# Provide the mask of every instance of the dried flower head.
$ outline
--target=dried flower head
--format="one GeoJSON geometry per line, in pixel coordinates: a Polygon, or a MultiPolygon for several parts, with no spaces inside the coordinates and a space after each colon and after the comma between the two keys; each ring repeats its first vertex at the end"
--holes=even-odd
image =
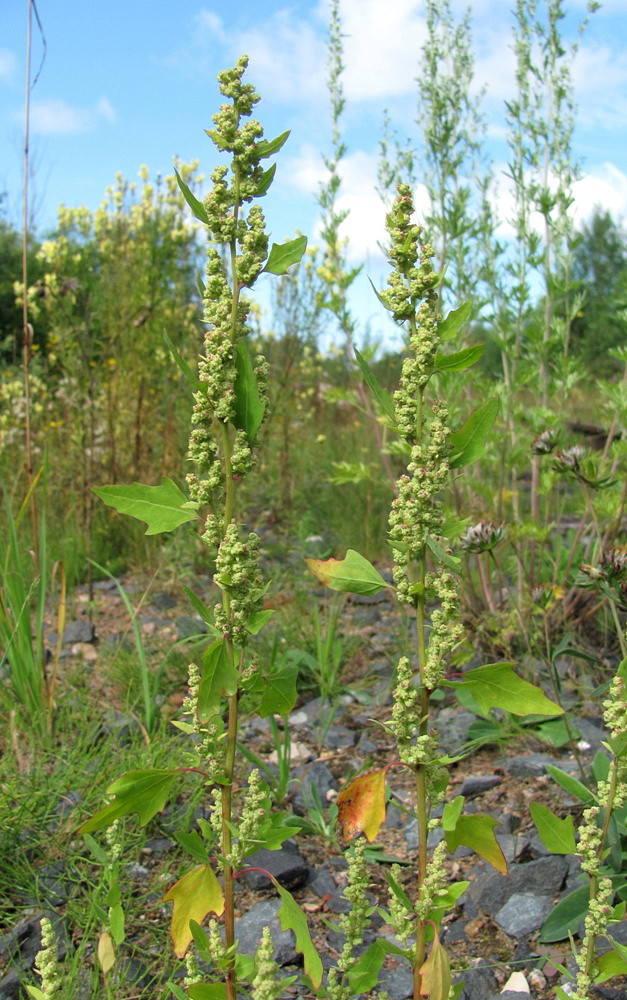
{"type": "Polygon", "coordinates": [[[469,527],[463,534],[460,539],[460,543],[462,548],[469,552],[478,553],[492,550],[502,539],[505,533],[503,525],[497,526],[488,521],[481,521],[476,524],[469,527]]]}
{"type": "Polygon", "coordinates": [[[556,431],[552,429],[546,429],[535,437],[530,446],[533,454],[540,455],[551,454],[557,445],[558,440],[558,436],[556,431]]]}

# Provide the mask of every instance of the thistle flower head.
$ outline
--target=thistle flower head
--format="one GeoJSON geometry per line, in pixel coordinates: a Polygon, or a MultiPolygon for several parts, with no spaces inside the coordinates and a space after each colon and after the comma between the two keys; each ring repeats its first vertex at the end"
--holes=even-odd
{"type": "Polygon", "coordinates": [[[462,548],[469,552],[476,553],[491,551],[502,539],[505,533],[503,525],[495,526],[491,521],[481,521],[467,528],[460,538],[460,544],[462,548]]]}

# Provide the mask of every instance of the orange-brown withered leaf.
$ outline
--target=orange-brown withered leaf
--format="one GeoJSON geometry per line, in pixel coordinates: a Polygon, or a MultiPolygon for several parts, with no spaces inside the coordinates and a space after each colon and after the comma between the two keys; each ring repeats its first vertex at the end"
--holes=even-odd
{"type": "Polygon", "coordinates": [[[337,798],[338,822],[342,838],[347,841],[363,832],[369,841],[373,841],[385,819],[385,770],[377,770],[357,777],[341,790],[337,798]]]}

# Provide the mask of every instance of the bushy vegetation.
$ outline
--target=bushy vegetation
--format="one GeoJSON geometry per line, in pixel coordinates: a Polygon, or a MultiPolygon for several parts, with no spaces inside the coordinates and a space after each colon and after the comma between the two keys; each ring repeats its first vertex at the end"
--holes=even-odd
{"type": "MultiPolygon", "coordinates": [[[[570,207],[577,167],[572,150],[571,50],[560,37],[561,3],[551,0],[541,20],[534,0],[517,0],[516,14],[517,97],[506,108],[515,214],[510,245],[497,243],[480,100],[467,98],[474,73],[470,21],[455,22],[447,4],[427,0],[428,32],[418,84],[418,138],[384,135],[379,180],[387,210],[389,283],[374,294],[403,332],[404,349],[390,353],[363,343],[348,293],[358,273],[349,267],[337,203],[342,165],[343,61],[340,6],[333,0],[328,47],[333,146],[318,198],[323,222],[320,248],[307,248],[304,236],[271,247],[258,202],[275,178],[269,163],[288,137],[267,141],[251,115],[259,96],[242,80],[246,59],[218,77],[223,103],[209,136],[231,165],[212,170],[208,195],[195,163],[153,183],[143,167],[138,188],[118,176],[99,210],[61,207],[55,233],[30,247],[30,286],[20,287],[20,240],[6,223],[0,224],[0,465],[4,510],[0,583],[0,666],[6,722],[1,734],[3,797],[18,820],[6,831],[2,855],[17,851],[17,881],[29,883],[40,853],[49,862],[73,843],[73,879],[89,888],[66,902],[78,946],[59,976],[53,925],[45,924],[32,997],[64,995],[61,981],[122,998],[121,962],[134,956],[127,928],[141,920],[124,898],[125,871],[144,843],[132,813],[145,825],[168,805],[177,842],[195,866],[163,887],[173,908],[170,932],[178,965],[163,959],[141,996],[272,1000],[291,984],[278,977],[266,934],[253,958],[237,951],[234,887],[252,852],[304,834],[337,843],[321,803],[298,819],[286,807],[290,777],[289,718],[299,696],[321,696],[320,749],[344,686],[341,600],[320,611],[303,566],[329,590],[364,596],[392,589],[399,623],[386,728],[393,756],[345,783],[334,806],[347,846],[349,913],[339,919],[344,942],[335,963],[322,962],[296,901],[275,879],[283,926],[294,930],[309,995],[332,1000],[371,995],[387,954],[402,958],[411,970],[414,999],[457,995],[438,928],[468,883],[449,883],[443,856],[464,844],[502,873],[508,869],[487,814],[463,815],[464,799],[447,796],[451,765],[473,747],[529,738],[573,754],[578,778],[556,769],[555,781],[579,802],[578,824],[534,802],[532,820],[549,851],[580,856],[587,887],[567,930],[583,921],[570,994],[581,1000],[606,976],[594,947],[600,934],[609,937],[616,976],[626,972],[625,948],[610,935],[627,899],[622,867],[627,830],[625,718],[627,555],[624,545],[627,439],[627,237],[618,221],[599,210],[576,232],[570,207]],[[99,677],[62,665],[62,631],[82,583],[89,613],[96,604],[95,582],[157,579],[188,601],[205,636],[147,653],[137,619],[140,606],[115,582],[131,637],[98,663],[99,677]],[[411,889],[396,866],[388,871],[389,899],[380,911],[398,943],[382,938],[358,952],[370,918],[368,852],[383,822],[389,769],[408,774],[419,844],[411,889]],[[476,714],[471,743],[455,758],[441,751],[431,715],[448,700],[476,714]],[[100,741],[101,799],[87,778],[81,785],[81,814],[61,830],[51,815],[100,741]],[[600,705],[607,733],[606,756],[590,772],[578,742],[577,714],[590,703],[600,705]],[[274,768],[244,743],[242,719],[265,718],[274,746],[274,768]],[[271,315],[262,315],[244,296],[263,270],[275,277],[271,315]],[[120,749],[98,701],[112,702],[135,721],[120,749]],[[431,212],[416,225],[411,192],[419,176],[429,188],[431,212]],[[165,703],[187,686],[188,694],[170,726],[165,703]],[[33,335],[23,339],[19,306],[25,297],[33,335]],[[437,827],[443,840],[428,851],[429,833],[437,827]],[[194,586],[210,575],[207,594],[194,586]],[[256,768],[239,772],[240,756],[256,768]]],[[[164,939],[155,900],[146,899],[149,950],[164,939]]],[[[5,918],[16,917],[8,892],[5,918]]]]}

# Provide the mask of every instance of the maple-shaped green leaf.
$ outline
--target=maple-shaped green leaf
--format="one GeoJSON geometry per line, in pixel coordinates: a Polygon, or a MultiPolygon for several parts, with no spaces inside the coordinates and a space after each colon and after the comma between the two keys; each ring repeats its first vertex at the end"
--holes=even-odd
{"type": "Polygon", "coordinates": [[[478,704],[481,711],[487,714],[491,708],[498,708],[518,716],[531,715],[557,716],[563,714],[564,710],[545,696],[541,689],[520,678],[514,671],[512,663],[504,662],[485,665],[467,671],[460,682],[450,682],[450,686],[466,688],[478,704]]]}
{"type": "Polygon", "coordinates": [[[257,153],[261,158],[265,158],[279,151],[287,140],[290,134],[290,130],[286,130],[273,140],[262,140],[256,144],[255,149],[257,153]]]}
{"type": "Polygon", "coordinates": [[[121,513],[139,519],[147,524],[146,535],[168,532],[186,522],[197,519],[198,514],[186,507],[188,499],[170,478],[163,477],[160,486],[148,486],[138,483],[127,485],[110,485],[92,488],[93,492],[108,505],[113,507],[121,513]]]}
{"type": "Polygon", "coordinates": [[[189,1000],[227,1000],[226,984],[220,983],[208,984],[199,983],[189,986],[185,1000],[189,997],[189,1000]]]}
{"type": "Polygon", "coordinates": [[[449,852],[453,853],[458,846],[462,845],[470,848],[502,874],[507,874],[507,863],[500,846],[494,835],[494,828],[499,825],[499,821],[490,816],[477,814],[459,816],[454,830],[445,830],[444,835],[449,852]]]}
{"type": "Polygon", "coordinates": [[[281,905],[277,914],[282,930],[291,929],[295,935],[297,950],[302,953],[304,962],[304,969],[314,988],[318,989],[322,981],[323,969],[321,959],[312,942],[305,915],[290,893],[279,884],[276,879],[272,878],[273,883],[281,899],[281,905]]]}
{"type": "Polygon", "coordinates": [[[259,715],[264,718],[272,714],[286,716],[291,712],[296,702],[297,692],[296,684],[298,672],[298,664],[286,663],[268,675],[264,680],[261,702],[259,709],[259,715]]]}
{"type": "Polygon", "coordinates": [[[353,995],[361,996],[368,995],[378,981],[379,973],[387,952],[386,941],[382,938],[376,938],[366,949],[348,971],[348,979],[353,995]]]}
{"type": "Polygon", "coordinates": [[[263,417],[265,406],[259,395],[257,380],[253,367],[248,349],[244,341],[239,339],[236,346],[236,376],[234,386],[235,397],[234,416],[234,423],[237,428],[244,431],[250,444],[253,443],[263,417]]]}
{"type": "Polygon", "coordinates": [[[438,934],[436,930],[427,959],[420,968],[421,982],[421,995],[429,997],[429,1000],[447,1000],[451,986],[450,964],[447,954],[440,942],[438,934]]]}
{"type": "Polygon", "coordinates": [[[270,619],[274,613],[274,609],[268,609],[251,613],[246,623],[246,630],[252,635],[257,635],[262,628],[270,619]]]}
{"type": "Polygon", "coordinates": [[[356,777],[340,791],[337,797],[338,821],[343,841],[348,841],[363,832],[369,842],[373,842],[385,818],[385,769],[380,769],[356,777]]]}
{"type": "Polygon", "coordinates": [[[218,710],[221,697],[235,694],[238,683],[238,674],[236,668],[229,658],[225,644],[222,639],[217,639],[205,651],[202,658],[202,668],[198,699],[198,717],[201,722],[205,722],[218,710]]]}
{"type": "Polygon", "coordinates": [[[180,878],[163,896],[163,902],[172,902],[173,906],[170,924],[170,935],[176,956],[182,959],[193,937],[190,927],[190,920],[195,920],[199,925],[210,912],[220,916],[224,909],[224,899],[222,889],[211,867],[205,863],[197,866],[180,878]]]}
{"type": "Polygon", "coordinates": [[[460,468],[470,464],[478,459],[483,453],[485,443],[496,419],[499,409],[499,404],[497,399],[492,398],[472,412],[463,425],[449,436],[450,455],[449,464],[451,469],[460,468]]]}
{"type": "Polygon", "coordinates": [[[597,972],[594,978],[595,985],[601,984],[614,977],[627,975],[627,961],[623,958],[614,950],[595,956],[595,964],[597,972]]]}
{"type": "Polygon", "coordinates": [[[531,817],[537,829],[539,838],[548,851],[554,854],[575,854],[577,850],[574,833],[574,824],[572,815],[567,815],[564,819],[560,819],[551,810],[539,803],[530,803],[530,809],[531,817]]]}
{"type": "Polygon", "coordinates": [[[263,270],[274,275],[281,275],[285,273],[290,266],[299,262],[305,252],[307,244],[307,236],[300,236],[281,245],[273,243],[271,249],[270,253],[263,270]]]}
{"type": "Polygon", "coordinates": [[[77,830],[79,834],[95,832],[110,825],[117,819],[126,815],[137,814],[143,826],[158,812],[164,808],[177,772],[174,768],[128,771],[107,788],[107,794],[114,796],[114,800],[88,820],[77,830]]]}
{"type": "Polygon", "coordinates": [[[333,590],[358,594],[375,594],[388,585],[371,563],[354,550],[348,549],[344,560],[339,560],[332,558],[325,560],[306,558],[305,561],[310,571],[318,580],[333,590]]]}

